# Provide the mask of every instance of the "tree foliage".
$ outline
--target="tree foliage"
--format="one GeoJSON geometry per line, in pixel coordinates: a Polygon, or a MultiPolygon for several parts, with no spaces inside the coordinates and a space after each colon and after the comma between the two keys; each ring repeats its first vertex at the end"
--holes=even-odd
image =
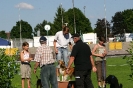
{"type": "Polygon", "coordinates": [[[128,56],[126,55],[122,58],[125,59],[126,59],[129,66],[130,66],[131,74],[130,72],[129,76],[133,82],[133,42],[130,43],[130,48],[128,48],[127,52],[132,56],[128,56]]]}
{"type": "Polygon", "coordinates": [[[72,30],[70,30],[73,35],[75,31],[74,26],[74,13],[75,15],[75,20],[76,32],[79,33],[86,33],[93,32],[91,25],[91,24],[88,18],[85,17],[85,16],[80,9],[76,8],[75,7],[73,11],[73,9],[69,9],[66,13],[66,18],[67,16],[68,23],[71,29],[72,30]]]}
{"type": "Polygon", "coordinates": [[[107,29],[107,35],[110,34],[110,28],[111,28],[110,24],[106,19],[106,23],[105,24],[105,19],[104,18],[102,19],[98,19],[95,25],[96,25],[96,28],[94,30],[95,33],[97,33],[97,36],[100,37],[101,36],[106,37],[106,27],[107,29]]]}
{"type": "MultiPolygon", "coordinates": [[[[45,30],[45,25],[49,25],[52,26],[52,23],[46,21],[45,19],[42,23],[36,25],[36,27],[34,28],[34,36],[37,36],[37,32],[39,32],[40,31],[40,36],[46,36],[47,35],[47,31],[45,30]]],[[[49,35],[52,35],[52,30],[51,29],[48,32],[49,35]]],[[[51,28],[52,28],[52,27],[51,28]]]]}
{"type": "Polygon", "coordinates": [[[120,32],[120,34],[124,33],[124,28],[125,30],[126,26],[124,22],[124,18],[122,14],[122,12],[119,12],[115,13],[115,15],[116,16],[112,17],[112,21],[111,21],[113,24],[112,29],[112,33],[115,34],[119,34],[120,32]]]}
{"type": "Polygon", "coordinates": [[[7,39],[7,35],[4,30],[2,31],[0,31],[0,37],[2,38],[7,39]]]}
{"type": "Polygon", "coordinates": [[[30,24],[28,24],[28,22],[22,20],[17,22],[16,21],[16,26],[13,26],[12,30],[11,28],[11,34],[10,32],[11,38],[20,38],[20,32],[21,32],[21,37],[24,38],[28,38],[32,39],[33,37],[32,32],[33,34],[32,28],[30,24]],[[21,30],[21,31],[20,31],[20,30],[21,30]]]}
{"type": "Polygon", "coordinates": [[[88,18],[86,18],[80,9],[76,8],[74,8],[74,10],[70,8],[70,9],[67,10],[69,11],[65,11],[62,7],[62,11],[60,7],[60,5],[57,9],[56,17],[55,15],[52,31],[53,29],[53,33],[57,33],[56,32],[61,30],[62,28],[62,16],[63,18],[63,25],[66,23],[68,23],[68,27],[70,28],[70,33],[74,34],[75,33],[74,24],[74,14],[75,12],[75,17],[76,29],[76,33],[84,33],[93,32],[91,25],[91,24],[88,18]]]}
{"type": "Polygon", "coordinates": [[[52,28],[54,35],[57,31],[61,31],[62,29],[62,25],[63,27],[64,23],[68,23],[66,20],[65,12],[65,8],[64,10],[60,5],[57,9],[57,13],[56,11],[53,23],[53,28],[52,28]]]}
{"type": "Polygon", "coordinates": [[[124,18],[124,22],[126,26],[125,31],[127,33],[133,33],[133,9],[126,9],[128,10],[124,10],[122,13],[122,14],[124,18]]]}
{"type": "Polygon", "coordinates": [[[112,29],[113,34],[122,34],[126,32],[127,33],[132,33],[133,31],[133,25],[132,27],[133,21],[133,9],[128,9],[126,10],[125,10],[121,12],[116,12],[114,16],[112,18],[111,23],[113,24],[112,29]]]}

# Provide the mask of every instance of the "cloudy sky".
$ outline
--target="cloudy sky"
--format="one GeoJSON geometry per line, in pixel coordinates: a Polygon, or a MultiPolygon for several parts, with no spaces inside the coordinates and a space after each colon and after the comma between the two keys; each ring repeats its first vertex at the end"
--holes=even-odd
{"type": "MultiPolygon", "coordinates": [[[[63,8],[66,10],[73,7],[72,0],[1,0],[0,5],[0,31],[3,30],[4,30],[7,32],[9,32],[12,28],[12,27],[16,25],[16,22],[20,19],[21,19],[28,22],[32,27],[33,29],[38,23],[42,23],[43,20],[47,20],[48,21],[53,22],[54,17],[57,10],[57,7],[62,4],[63,8]]],[[[101,19],[105,17],[105,5],[106,7],[106,17],[108,21],[110,21],[112,16],[114,16],[115,13],[119,11],[122,11],[126,9],[133,9],[133,0],[74,0],[74,6],[78,8],[84,13],[85,10],[85,16],[86,16],[90,21],[93,28],[95,27],[94,25],[99,17],[99,19],[101,19]],[[84,8],[85,5],[85,9],[84,8]]]]}

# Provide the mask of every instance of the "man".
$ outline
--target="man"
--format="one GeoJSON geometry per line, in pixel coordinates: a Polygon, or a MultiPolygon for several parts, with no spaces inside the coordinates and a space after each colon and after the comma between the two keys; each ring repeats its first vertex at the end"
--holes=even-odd
{"type": "Polygon", "coordinates": [[[94,88],[91,80],[91,71],[92,69],[95,73],[96,72],[96,68],[93,60],[90,48],[87,44],[83,43],[78,34],[74,34],[72,37],[75,44],[73,47],[70,57],[67,69],[67,73],[68,72],[70,67],[71,67],[71,66],[74,61],[75,69],[75,74],[76,88],[94,88]]]}
{"type": "MultiPolygon", "coordinates": [[[[54,49],[57,56],[57,62],[59,60],[63,60],[65,62],[65,66],[69,65],[68,64],[68,44],[71,50],[72,47],[71,40],[72,42],[71,38],[71,34],[69,33],[69,29],[66,25],[64,28],[63,26],[63,30],[58,32],[55,34],[54,43],[54,49]]],[[[57,68],[57,73],[58,79],[57,79],[59,82],[59,76],[58,71],[59,73],[58,69],[59,71],[58,67],[59,69],[59,65],[57,68]]]]}
{"type": "Polygon", "coordinates": [[[58,88],[58,86],[56,74],[56,68],[54,64],[55,62],[53,50],[48,46],[46,44],[46,39],[47,41],[46,37],[42,36],[39,41],[40,41],[41,46],[37,48],[37,52],[36,52],[34,60],[36,61],[34,68],[34,73],[36,73],[36,70],[40,63],[41,71],[41,78],[42,88],[50,88],[49,82],[50,83],[52,88],[58,88]]]}

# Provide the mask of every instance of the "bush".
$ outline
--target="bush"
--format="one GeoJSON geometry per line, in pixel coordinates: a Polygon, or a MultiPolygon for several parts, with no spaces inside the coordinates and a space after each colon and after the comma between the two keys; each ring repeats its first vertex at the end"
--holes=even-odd
{"type": "Polygon", "coordinates": [[[16,60],[18,57],[17,56],[19,55],[11,55],[13,56],[7,55],[5,53],[5,49],[0,49],[0,70],[1,68],[0,73],[0,88],[16,88],[12,86],[11,87],[12,80],[17,73],[18,73],[20,65],[19,67],[19,65],[16,61],[16,60]]]}
{"type": "Polygon", "coordinates": [[[126,55],[122,58],[125,59],[126,59],[128,64],[129,64],[131,70],[131,74],[129,74],[129,75],[132,81],[133,79],[133,42],[130,43],[130,48],[128,48],[127,52],[132,56],[128,56],[126,55]]]}

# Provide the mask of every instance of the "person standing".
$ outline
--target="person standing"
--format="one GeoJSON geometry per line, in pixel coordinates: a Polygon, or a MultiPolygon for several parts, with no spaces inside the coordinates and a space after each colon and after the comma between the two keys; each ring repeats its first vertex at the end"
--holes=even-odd
{"type": "Polygon", "coordinates": [[[95,63],[97,70],[96,74],[97,73],[98,88],[103,88],[101,87],[106,88],[105,82],[106,76],[106,60],[105,55],[106,57],[107,53],[104,43],[105,43],[105,41],[104,37],[99,37],[99,43],[95,45],[92,51],[92,53],[95,57],[95,63]],[[103,86],[102,84],[103,82],[103,86]]]}
{"type": "Polygon", "coordinates": [[[75,33],[72,37],[75,44],[73,47],[70,57],[67,69],[66,71],[69,72],[69,68],[70,68],[73,62],[74,62],[75,70],[75,76],[76,88],[94,88],[94,87],[91,80],[91,71],[92,69],[95,73],[96,72],[96,68],[93,60],[91,50],[89,46],[80,39],[80,35],[76,34],[75,33]]]}
{"type": "MultiPolygon", "coordinates": [[[[68,64],[68,46],[69,44],[69,48],[72,49],[72,44],[71,43],[72,39],[71,38],[71,34],[69,33],[69,29],[66,25],[64,28],[63,26],[63,30],[56,33],[55,36],[53,44],[54,44],[54,49],[56,54],[57,60],[58,61],[59,60],[63,60],[65,62],[65,66],[69,65],[68,64]]],[[[59,80],[59,73],[58,75],[59,71],[59,66],[57,66],[57,73],[56,71],[57,75],[57,79],[59,82],[60,78],[59,80]]]]}
{"type": "Polygon", "coordinates": [[[21,80],[22,88],[24,88],[24,83],[26,77],[27,80],[28,88],[30,88],[30,83],[31,71],[31,67],[30,62],[32,59],[30,56],[30,54],[28,50],[29,48],[29,44],[26,42],[25,41],[22,45],[22,49],[23,49],[20,53],[20,57],[21,63],[20,67],[21,75],[21,80]]]}
{"type": "Polygon", "coordinates": [[[42,46],[38,47],[35,55],[34,61],[36,61],[35,65],[34,66],[34,73],[36,73],[37,68],[40,64],[41,70],[41,78],[42,88],[50,88],[50,84],[52,88],[58,88],[58,86],[56,74],[56,68],[55,64],[54,53],[52,49],[51,50],[50,46],[47,46],[46,43],[47,42],[46,39],[47,41],[46,37],[43,36],[39,38],[41,39],[39,40],[41,45],[42,46]]]}

